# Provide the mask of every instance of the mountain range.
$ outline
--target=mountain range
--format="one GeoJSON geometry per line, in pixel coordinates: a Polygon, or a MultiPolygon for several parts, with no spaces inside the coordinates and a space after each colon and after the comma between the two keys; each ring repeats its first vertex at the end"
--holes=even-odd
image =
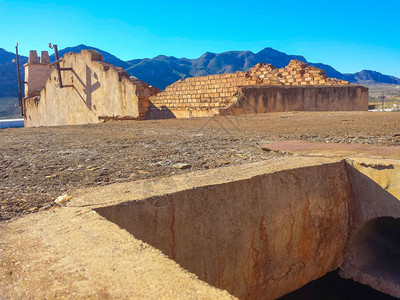
{"type": "MultiPolygon", "coordinates": [[[[66,53],[71,52],[77,53],[84,49],[94,49],[103,55],[105,61],[114,65],[125,69],[132,75],[158,88],[163,89],[167,86],[180,79],[195,76],[202,76],[214,74],[232,73],[238,71],[246,71],[259,62],[268,63],[280,68],[286,66],[291,59],[296,59],[325,70],[328,76],[359,84],[400,84],[400,78],[382,74],[376,71],[369,70],[365,70],[352,74],[341,73],[329,65],[321,63],[316,63],[308,62],[303,56],[295,55],[289,55],[271,48],[266,48],[257,53],[249,51],[232,51],[220,53],[216,53],[206,52],[197,59],[179,58],[168,56],[160,55],[153,58],[136,59],[124,61],[113,55],[103,50],[97,48],[84,45],[80,45],[73,47],[68,47],[59,51],[59,55],[62,56],[66,53]]],[[[16,68],[15,64],[11,62],[15,54],[0,48],[0,97],[11,96],[17,96],[16,68]]],[[[22,65],[27,62],[28,58],[24,56],[20,56],[21,76],[23,81],[24,71],[22,65]]],[[[54,61],[54,54],[50,57],[54,61]]]]}

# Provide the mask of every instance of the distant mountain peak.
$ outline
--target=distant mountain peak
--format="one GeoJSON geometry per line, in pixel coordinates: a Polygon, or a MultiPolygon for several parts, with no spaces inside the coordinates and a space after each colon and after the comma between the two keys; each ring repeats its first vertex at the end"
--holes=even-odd
{"type": "Polygon", "coordinates": [[[210,59],[214,58],[216,54],[211,52],[206,52],[202,55],[201,55],[199,59],[210,59]]]}
{"type": "MultiPolygon", "coordinates": [[[[353,83],[366,84],[382,83],[391,84],[400,84],[400,79],[393,76],[385,75],[376,71],[368,70],[363,70],[357,73],[351,74],[343,74],[328,65],[321,63],[310,63],[303,56],[297,55],[288,55],[270,47],[267,47],[256,53],[249,51],[229,51],[220,53],[206,52],[198,58],[194,59],[181,58],[177,58],[173,56],[159,55],[153,58],[135,59],[124,61],[108,52],[95,47],[88,46],[84,44],[80,44],[75,46],[58,50],[61,57],[68,52],[78,53],[85,49],[94,49],[103,55],[104,61],[125,69],[132,75],[154,86],[162,89],[176,81],[182,78],[215,74],[232,73],[239,71],[247,71],[258,63],[268,63],[280,68],[285,67],[292,59],[296,59],[324,70],[329,77],[336,78],[349,81],[353,83]]],[[[16,70],[15,66],[11,61],[15,57],[15,53],[9,52],[2,48],[0,49],[0,96],[17,96],[17,91],[16,70]]],[[[27,57],[20,55],[20,62],[21,66],[27,62],[27,57]]],[[[22,79],[24,76],[24,68],[21,67],[22,79]]],[[[54,61],[54,55],[52,57],[54,61]]]]}

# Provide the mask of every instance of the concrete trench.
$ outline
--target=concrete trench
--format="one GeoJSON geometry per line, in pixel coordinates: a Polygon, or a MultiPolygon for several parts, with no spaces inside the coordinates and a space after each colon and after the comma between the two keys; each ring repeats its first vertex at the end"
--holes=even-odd
{"type": "Polygon", "coordinates": [[[276,299],[340,267],[342,276],[367,284],[383,292],[400,297],[398,276],[400,257],[398,234],[400,230],[399,220],[400,214],[399,190],[400,182],[399,166],[386,162],[382,164],[349,162],[343,160],[335,162],[277,171],[222,183],[210,184],[141,200],[122,203],[95,209],[99,214],[129,232],[135,237],[159,249],[187,270],[196,274],[198,278],[241,299],[276,299]],[[375,267],[378,259],[380,268],[375,267]]]}

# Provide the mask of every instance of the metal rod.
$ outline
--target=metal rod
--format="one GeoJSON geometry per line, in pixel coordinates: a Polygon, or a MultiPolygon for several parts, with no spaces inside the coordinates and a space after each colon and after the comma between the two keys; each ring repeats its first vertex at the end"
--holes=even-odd
{"type": "Polygon", "coordinates": [[[18,85],[18,93],[19,105],[21,108],[21,113],[23,117],[24,115],[24,111],[22,103],[22,90],[21,85],[22,83],[20,77],[19,59],[18,48],[18,43],[17,41],[16,48],[16,65],[17,69],[18,85]]]}
{"type": "Polygon", "coordinates": [[[58,47],[57,45],[53,45],[55,53],[55,57],[56,61],[59,61],[56,63],[56,67],[58,71],[59,83],[59,87],[62,88],[63,88],[61,73],[61,70],[59,60],[58,47]]]}
{"type": "Polygon", "coordinates": [[[59,59],[47,65],[50,67],[55,66],[53,65],[59,64],[57,63],[64,61],[61,59],[59,59]]]}

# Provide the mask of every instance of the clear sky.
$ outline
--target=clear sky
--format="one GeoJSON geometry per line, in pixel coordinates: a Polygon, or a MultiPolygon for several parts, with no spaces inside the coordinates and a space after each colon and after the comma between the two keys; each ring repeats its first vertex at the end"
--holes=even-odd
{"type": "Polygon", "coordinates": [[[205,52],[222,52],[232,50],[248,50],[257,52],[266,47],[271,47],[288,54],[304,55],[308,61],[328,63],[339,71],[352,73],[365,69],[372,69],[383,73],[400,77],[400,0],[378,0],[319,1],[313,0],[287,1],[249,0],[245,1],[229,0],[178,1],[174,0],[130,1],[75,0],[63,1],[30,1],[0,0],[0,47],[14,52],[15,42],[20,41],[20,54],[27,55],[29,49],[46,50],[49,41],[57,45],[61,48],[83,44],[103,49],[124,60],[156,56],[161,54],[179,57],[196,58],[205,52]]]}

